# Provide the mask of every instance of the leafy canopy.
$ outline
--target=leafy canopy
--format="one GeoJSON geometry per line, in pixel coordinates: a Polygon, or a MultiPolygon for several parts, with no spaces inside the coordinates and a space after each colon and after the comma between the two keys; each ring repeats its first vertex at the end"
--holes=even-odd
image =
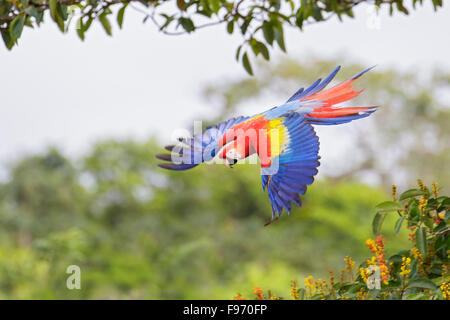
{"type": "MultiPolygon", "coordinates": [[[[299,1],[287,0],[261,0],[257,1],[243,0],[236,1],[216,0],[178,0],[174,1],[164,0],[0,0],[0,29],[3,40],[8,49],[12,49],[17,43],[25,26],[32,28],[41,24],[44,20],[44,15],[47,11],[62,32],[67,32],[73,20],[76,31],[81,40],[85,40],[85,35],[94,20],[99,21],[108,35],[112,36],[112,26],[111,21],[114,9],[117,25],[122,29],[125,12],[130,8],[142,13],[144,23],[148,21],[154,25],[158,31],[168,35],[188,34],[205,27],[222,24],[229,34],[241,34],[242,42],[237,49],[236,59],[241,62],[248,73],[253,73],[249,57],[252,53],[256,56],[261,55],[268,60],[270,56],[268,47],[278,46],[282,51],[286,51],[284,36],[284,27],[289,26],[301,30],[306,24],[325,21],[336,15],[341,21],[343,16],[354,17],[353,8],[363,3],[370,3],[379,8],[384,5],[388,7],[391,15],[396,11],[408,14],[408,10],[405,6],[406,0],[303,0],[299,1]]],[[[430,0],[435,10],[442,6],[442,0],[430,0]]],[[[423,4],[424,0],[411,0],[412,7],[416,8],[416,4],[423,4]]]]}

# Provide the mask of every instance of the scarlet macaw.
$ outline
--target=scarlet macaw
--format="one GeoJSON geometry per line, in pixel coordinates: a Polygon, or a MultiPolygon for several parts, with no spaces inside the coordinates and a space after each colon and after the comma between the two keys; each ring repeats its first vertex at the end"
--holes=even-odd
{"type": "Polygon", "coordinates": [[[226,166],[231,167],[238,161],[256,153],[260,159],[262,184],[263,192],[267,190],[272,209],[272,220],[279,217],[284,209],[290,214],[292,203],[301,206],[299,194],[304,195],[308,185],[313,183],[319,164],[319,140],[312,125],[335,125],[345,123],[368,116],[376,110],[377,106],[359,107],[336,107],[336,105],[351,99],[359,95],[361,91],[355,91],[352,86],[353,82],[372,68],[368,68],[349,79],[333,87],[322,91],[331,81],[340,69],[339,65],[334,71],[323,80],[319,79],[306,89],[301,88],[282,105],[250,117],[239,117],[230,119],[208,128],[202,133],[195,135],[192,139],[183,141],[183,147],[167,146],[165,150],[172,151],[172,155],[168,154],[157,154],[157,158],[170,162],[157,164],[163,168],[173,170],[186,170],[192,168],[205,161],[219,158],[226,166]]]}

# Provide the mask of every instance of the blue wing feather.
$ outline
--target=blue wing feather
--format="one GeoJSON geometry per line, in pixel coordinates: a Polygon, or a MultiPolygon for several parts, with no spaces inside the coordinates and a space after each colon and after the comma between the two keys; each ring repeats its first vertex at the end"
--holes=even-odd
{"type": "MultiPolygon", "coordinates": [[[[231,127],[250,118],[241,116],[220,123],[214,126],[208,127],[203,133],[198,134],[188,141],[185,141],[184,144],[180,145],[180,150],[177,154],[172,153],[172,155],[166,154],[157,155],[157,158],[162,160],[169,161],[168,163],[159,163],[158,166],[165,169],[181,171],[193,168],[203,162],[211,160],[217,153],[218,139],[226,133],[231,127]]],[[[170,146],[165,148],[172,150],[174,146],[170,146]]]]}
{"type": "Polygon", "coordinates": [[[263,190],[267,190],[272,208],[272,220],[276,216],[280,216],[284,209],[289,214],[292,208],[292,203],[298,206],[302,205],[299,195],[306,193],[307,185],[313,184],[314,178],[318,171],[319,161],[320,158],[318,154],[319,146],[318,138],[312,126],[300,114],[296,114],[285,118],[283,124],[288,132],[289,144],[277,158],[271,161],[279,166],[275,173],[272,168],[262,168],[262,174],[261,179],[263,190]]]}

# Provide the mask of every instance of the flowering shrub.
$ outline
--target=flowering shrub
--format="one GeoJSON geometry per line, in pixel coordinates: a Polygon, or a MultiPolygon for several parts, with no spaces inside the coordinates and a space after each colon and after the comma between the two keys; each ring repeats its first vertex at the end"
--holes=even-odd
{"type": "MultiPolygon", "coordinates": [[[[329,280],[315,279],[311,276],[305,277],[304,288],[298,288],[297,281],[292,281],[290,288],[290,297],[295,300],[302,299],[336,299],[340,300],[353,299],[363,300],[370,299],[445,299],[450,300],[450,263],[449,259],[450,243],[449,210],[450,204],[450,198],[446,196],[439,196],[439,190],[437,185],[433,182],[431,191],[418,179],[418,188],[407,190],[398,197],[396,185],[392,189],[393,200],[384,202],[376,206],[376,212],[372,224],[375,239],[368,239],[365,244],[372,254],[355,269],[355,262],[349,256],[345,257],[345,268],[341,270],[339,279],[336,279],[333,271],[329,270],[329,280]],[[398,214],[398,219],[395,225],[395,234],[399,232],[403,226],[409,230],[410,247],[386,258],[385,246],[386,240],[381,231],[384,218],[389,214],[398,214]]],[[[266,295],[260,287],[254,287],[255,299],[280,299],[269,290],[266,295]]],[[[239,293],[234,299],[245,299],[239,293]]]]}

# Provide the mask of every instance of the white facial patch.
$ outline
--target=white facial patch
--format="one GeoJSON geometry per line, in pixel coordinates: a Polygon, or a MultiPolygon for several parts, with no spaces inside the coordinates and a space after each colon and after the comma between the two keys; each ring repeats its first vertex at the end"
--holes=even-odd
{"type": "Polygon", "coordinates": [[[237,149],[231,149],[227,151],[226,156],[229,159],[234,159],[238,160],[241,159],[241,155],[235,150],[237,149]]]}

